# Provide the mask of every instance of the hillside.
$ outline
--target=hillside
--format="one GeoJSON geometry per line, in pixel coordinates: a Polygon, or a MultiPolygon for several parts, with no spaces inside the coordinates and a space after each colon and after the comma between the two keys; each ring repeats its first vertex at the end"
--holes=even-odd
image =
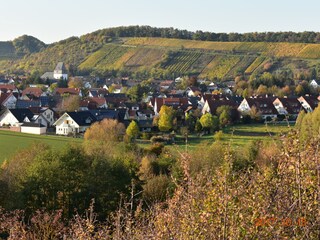
{"type": "Polygon", "coordinates": [[[233,79],[238,75],[244,75],[248,78],[262,73],[266,64],[270,64],[268,71],[275,73],[282,71],[290,72],[294,79],[299,79],[306,75],[312,69],[320,73],[320,44],[310,43],[266,42],[225,42],[203,41],[171,38],[151,37],[132,37],[114,36],[106,31],[102,30],[78,38],[74,37],[46,46],[41,42],[34,39],[23,37],[11,42],[0,42],[0,72],[23,72],[27,73],[37,70],[41,72],[52,70],[57,62],[64,61],[71,72],[77,74],[88,74],[92,73],[99,76],[107,76],[119,74],[142,78],[154,77],[159,78],[165,78],[183,75],[198,75],[202,78],[214,80],[222,80],[233,79]]]}
{"type": "Polygon", "coordinates": [[[17,38],[12,41],[2,42],[0,42],[0,60],[9,60],[21,58],[26,55],[29,54],[36,53],[45,49],[46,48],[46,44],[36,38],[35,38],[31,36],[24,35],[18,38],[17,38]]]}

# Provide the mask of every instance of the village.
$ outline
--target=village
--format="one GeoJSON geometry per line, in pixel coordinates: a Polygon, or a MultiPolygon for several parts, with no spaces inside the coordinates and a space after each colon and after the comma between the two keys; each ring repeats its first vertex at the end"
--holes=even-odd
{"type": "MultiPolygon", "coordinates": [[[[221,84],[211,83],[205,86],[204,81],[198,80],[199,87],[190,85],[183,90],[175,88],[180,83],[181,77],[174,80],[154,80],[149,83],[149,91],[143,94],[142,99],[133,98],[124,93],[122,89],[130,89],[140,83],[127,78],[99,80],[98,85],[95,81],[96,87],[92,87],[92,81],[85,81],[83,77],[69,77],[64,63],[59,62],[53,72],[44,73],[41,78],[51,82],[51,86],[42,86],[31,84],[22,90],[17,88],[15,80],[11,79],[0,80],[0,129],[33,134],[53,134],[69,136],[78,136],[85,132],[93,123],[107,119],[114,119],[128,126],[132,120],[136,121],[141,132],[158,132],[154,119],[158,116],[160,110],[163,105],[174,108],[176,114],[177,126],[186,126],[186,115],[192,115],[196,120],[205,114],[217,115],[217,110],[226,107],[229,111],[230,118],[225,124],[258,122],[283,121],[294,122],[301,111],[312,112],[318,105],[320,97],[312,95],[294,96],[286,96],[280,97],[267,95],[253,96],[245,98],[236,95],[233,91],[232,81],[221,84]],[[74,96],[77,102],[73,111],[69,111],[62,107],[67,98],[74,96]],[[57,83],[62,82],[65,87],[68,82],[75,80],[82,82],[82,88],[60,87],[57,83]],[[52,84],[56,84],[55,89],[51,88],[52,84]]],[[[309,85],[314,88],[319,88],[317,80],[312,80],[309,85]]]]}

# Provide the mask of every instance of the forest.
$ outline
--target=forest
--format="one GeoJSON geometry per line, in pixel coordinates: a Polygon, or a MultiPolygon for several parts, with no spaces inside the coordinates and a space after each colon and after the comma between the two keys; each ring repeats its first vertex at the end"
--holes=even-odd
{"type": "Polygon", "coordinates": [[[186,30],[181,30],[174,28],[159,28],[147,26],[122,26],[124,27],[119,27],[103,29],[84,36],[84,38],[101,37],[154,37],[169,38],[184,39],[206,41],[234,42],[271,42],[312,43],[320,43],[320,33],[310,31],[300,32],[265,32],[257,33],[259,32],[245,33],[218,33],[203,31],[196,31],[194,32],[186,30]]]}

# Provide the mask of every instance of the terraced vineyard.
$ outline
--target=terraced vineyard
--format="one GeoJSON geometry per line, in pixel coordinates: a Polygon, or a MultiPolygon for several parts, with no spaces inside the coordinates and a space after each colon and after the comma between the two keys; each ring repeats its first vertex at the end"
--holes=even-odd
{"type": "Polygon", "coordinates": [[[202,53],[201,55],[193,65],[191,66],[190,71],[191,72],[198,74],[200,74],[206,67],[214,58],[215,56],[214,54],[206,53],[202,53]]]}
{"type": "Polygon", "coordinates": [[[299,52],[298,57],[303,58],[317,59],[320,58],[320,49],[319,44],[309,44],[306,46],[299,52]]]}
{"type": "Polygon", "coordinates": [[[255,60],[256,58],[256,56],[243,56],[237,64],[235,64],[225,77],[232,79],[233,78],[239,74],[243,73],[255,60]]]}
{"type": "Polygon", "coordinates": [[[266,57],[262,56],[258,56],[260,57],[257,57],[245,71],[245,74],[251,74],[265,61],[266,57]]]}
{"type": "Polygon", "coordinates": [[[193,74],[197,75],[201,78],[225,80],[223,79],[232,79],[239,74],[245,74],[248,78],[251,74],[260,73],[265,62],[272,58],[276,58],[277,64],[273,65],[272,71],[291,69],[295,77],[306,72],[308,68],[320,69],[320,44],[255,42],[215,42],[175,39],[159,38],[117,38],[106,41],[98,41],[87,36],[86,38],[70,38],[51,45],[20,59],[13,58],[15,49],[12,42],[0,42],[0,73],[4,74],[9,71],[29,72],[36,70],[40,72],[51,71],[59,61],[65,62],[67,67],[72,66],[80,70],[80,74],[88,74],[92,73],[103,76],[110,73],[110,70],[115,70],[114,74],[121,70],[131,74],[142,73],[145,78],[153,77],[165,78],[173,73],[178,75],[193,74]]]}
{"type": "Polygon", "coordinates": [[[136,52],[129,60],[125,62],[125,67],[127,67],[133,70],[140,67],[151,67],[161,62],[162,61],[166,51],[163,49],[143,48],[139,48],[136,52]]]}
{"type": "Polygon", "coordinates": [[[191,69],[192,65],[201,57],[202,53],[194,51],[179,51],[175,52],[171,52],[166,60],[162,63],[162,67],[172,72],[178,73],[182,73],[187,72],[191,69]]]}
{"type": "Polygon", "coordinates": [[[151,38],[131,38],[126,41],[126,44],[130,45],[147,46],[178,47],[182,46],[186,48],[195,49],[203,49],[215,51],[220,52],[231,52],[233,51],[243,53],[263,53],[264,55],[282,57],[290,57],[313,58],[320,58],[320,44],[294,43],[280,43],[258,42],[219,42],[199,41],[189,40],[173,39],[151,38]]]}
{"type": "MultiPolygon", "coordinates": [[[[106,69],[116,67],[117,64],[116,64],[118,60],[128,53],[129,47],[124,47],[120,45],[111,45],[111,44],[105,46],[88,57],[84,62],[79,65],[79,69],[81,70],[88,69],[106,69]]],[[[121,59],[121,64],[124,60],[126,59],[121,59]]],[[[127,60],[131,57],[126,56],[127,60]]]]}
{"type": "Polygon", "coordinates": [[[200,75],[201,78],[217,79],[221,80],[225,79],[224,78],[233,67],[240,62],[241,58],[240,56],[228,56],[222,55],[215,58],[214,58],[212,62],[208,64],[208,65],[203,71],[200,75]]]}

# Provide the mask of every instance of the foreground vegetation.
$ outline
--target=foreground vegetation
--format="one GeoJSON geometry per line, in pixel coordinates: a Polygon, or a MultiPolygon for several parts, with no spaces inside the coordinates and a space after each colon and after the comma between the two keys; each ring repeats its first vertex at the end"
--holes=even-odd
{"type": "Polygon", "coordinates": [[[206,148],[199,147],[187,152],[177,149],[172,149],[157,143],[141,148],[134,143],[137,132],[134,122],[127,129],[115,120],[107,120],[94,124],[87,130],[82,144],[72,144],[58,151],[47,145],[38,144],[21,151],[10,159],[2,164],[0,172],[0,205],[4,207],[0,212],[0,237],[12,239],[188,239],[277,239],[281,238],[300,239],[317,239],[320,235],[318,227],[320,222],[319,205],[319,170],[318,149],[320,108],[313,113],[306,115],[301,113],[296,127],[278,138],[277,133],[283,132],[287,127],[270,126],[267,131],[263,125],[255,125],[256,130],[250,133],[251,141],[245,144],[246,139],[234,149],[233,142],[223,137],[237,134],[247,136],[251,128],[243,125],[236,130],[227,128],[224,135],[218,137],[216,132],[214,140],[206,143],[206,148]],[[265,137],[268,133],[275,139],[264,142],[254,137],[265,137]],[[308,124],[309,128],[303,128],[301,123],[308,124]]]}
{"type": "Polygon", "coordinates": [[[0,164],[6,159],[10,158],[20,150],[24,149],[31,146],[32,144],[37,142],[47,144],[53,148],[57,150],[64,148],[67,145],[72,142],[79,143],[83,140],[72,138],[53,136],[43,136],[27,134],[13,132],[7,131],[0,131],[0,143],[1,141],[0,148],[0,164]]]}
{"type": "MultiPolygon", "coordinates": [[[[13,156],[20,150],[30,147],[34,143],[42,143],[47,144],[54,149],[57,150],[65,148],[68,144],[73,143],[81,144],[84,139],[58,136],[54,135],[50,136],[43,136],[26,134],[7,131],[0,131],[0,143],[1,141],[0,150],[1,153],[0,158],[0,164],[6,159],[8,159],[13,156]]],[[[220,140],[227,144],[231,141],[233,146],[245,146],[248,142],[257,140],[266,141],[272,140],[269,135],[277,137],[280,133],[285,133],[290,130],[286,124],[267,125],[263,124],[250,124],[246,125],[237,125],[224,129],[220,140]]],[[[207,135],[201,136],[195,134],[188,136],[188,146],[189,150],[204,147],[208,144],[212,144],[214,141],[213,135],[207,135]]],[[[173,145],[168,145],[169,148],[175,149],[175,146],[179,146],[179,149],[185,149],[185,138],[178,134],[175,139],[175,144],[173,145]]],[[[151,142],[148,140],[139,140],[140,146],[146,148],[150,146],[151,142]]]]}

